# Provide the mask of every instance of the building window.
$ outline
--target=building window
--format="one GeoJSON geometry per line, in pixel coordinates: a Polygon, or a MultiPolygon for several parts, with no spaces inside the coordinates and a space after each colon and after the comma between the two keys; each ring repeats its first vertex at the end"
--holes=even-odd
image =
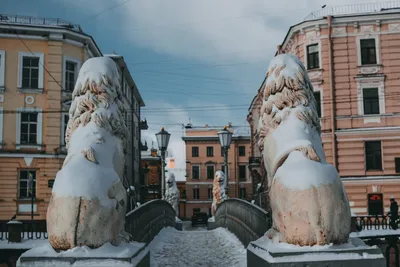
{"type": "Polygon", "coordinates": [[[193,208],[193,214],[200,213],[201,209],[200,211],[200,208],[193,208]]]}
{"type": "Polygon", "coordinates": [[[33,194],[33,197],[36,197],[36,171],[32,170],[20,170],[19,173],[19,198],[31,198],[33,194]],[[30,177],[33,181],[32,187],[33,189],[31,193],[29,190],[29,181],[30,177]]]}
{"type": "Polygon", "coordinates": [[[37,137],[38,117],[38,113],[36,112],[25,112],[21,113],[21,125],[20,140],[20,144],[37,144],[37,137]]]}
{"type": "Polygon", "coordinates": [[[192,166],[192,179],[199,179],[200,177],[200,166],[192,166]]]}
{"type": "Polygon", "coordinates": [[[74,89],[75,84],[77,76],[78,68],[78,63],[73,61],[67,60],[66,59],[65,66],[65,82],[64,89],[67,91],[71,91],[71,93],[74,89]]]}
{"type": "Polygon", "coordinates": [[[246,155],[246,151],[245,146],[239,146],[239,156],[245,156],[246,155]]]}
{"type": "Polygon", "coordinates": [[[207,157],[213,157],[213,147],[208,147],[206,148],[207,152],[207,157]]]}
{"type": "Polygon", "coordinates": [[[240,188],[239,197],[243,199],[246,198],[246,188],[240,188]]]}
{"type": "Polygon", "coordinates": [[[43,89],[43,77],[44,55],[41,53],[33,53],[19,52],[19,59],[18,88],[25,89],[43,89]]]}
{"type": "Polygon", "coordinates": [[[240,166],[239,167],[239,180],[246,180],[246,166],[242,165],[240,166]]]}
{"type": "Polygon", "coordinates": [[[209,200],[213,199],[213,189],[212,188],[208,188],[208,198],[209,200]]]}
{"type": "Polygon", "coordinates": [[[214,177],[215,169],[214,165],[207,165],[207,179],[213,179],[214,177]]]}
{"type": "Polygon", "coordinates": [[[395,171],[396,173],[400,173],[400,157],[396,157],[398,158],[395,158],[395,171]]]}
{"type": "Polygon", "coordinates": [[[315,92],[313,93],[316,101],[316,106],[318,117],[321,118],[321,96],[320,92],[315,92]]]}
{"type": "Polygon", "coordinates": [[[5,87],[5,52],[4,50],[0,50],[0,91],[3,91],[5,87]]]}
{"type": "Polygon", "coordinates": [[[199,198],[199,188],[195,188],[194,190],[193,188],[193,199],[194,199],[198,200],[199,198]]]}
{"type": "Polygon", "coordinates": [[[307,69],[315,69],[320,67],[319,64],[319,46],[318,44],[315,44],[307,46],[307,69]]]}
{"type": "Polygon", "coordinates": [[[363,91],[363,101],[364,113],[365,115],[372,114],[379,114],[379,99],[378,88],[364,88],[363,91]]]}
{"type": "Polygon", "coordinates": [[[366,165],[366,170],[382,170],[382,156],[381,145],[381,141],[366,141],[365,144],[366,165]]]}
{"type": "Polygon", "coordinates": [[[373,64],[377,64],[376,45],[375,39],[362,39],[361,41],[360,39],[361,55],[361,64],[364,65],[373,64]]]}
{"type": "Polygon", "coordinates": [[[67,113],[63,113],[62,116],[63,116],[62,119],[62,129],[61,144],[65,145],[65,136],[66,132],[69,119],[69,114],[67,113]]]}
{"type": "Polygon", "coordinates": [[[382,194],[369,194],[368,197],[368,215],[383,215],[383,211],[384,211],[383,207],[383,203],[382,194]]]}
{"type": "Polygon", "coordinates": [[[192,147],[192,157],[199,157],[199,147],[192,147]]]}

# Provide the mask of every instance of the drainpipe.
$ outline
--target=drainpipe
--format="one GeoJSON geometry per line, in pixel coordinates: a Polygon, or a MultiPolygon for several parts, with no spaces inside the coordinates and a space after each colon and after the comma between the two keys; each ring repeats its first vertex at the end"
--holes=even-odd
{"type": "Polygon", "coordinates": [[[337,169],[337,145],[335,132],[336,130],[336,108],[335,97],[334,74],[333,55],[332,32],[332,16],[328,16],[327,18],[328,22],[328,40],[329,62],[329,73],[330,89],[331,111],[331,129],[332,151],[332,155],[333,163],[332,161],[333,166],[337,169]]]}

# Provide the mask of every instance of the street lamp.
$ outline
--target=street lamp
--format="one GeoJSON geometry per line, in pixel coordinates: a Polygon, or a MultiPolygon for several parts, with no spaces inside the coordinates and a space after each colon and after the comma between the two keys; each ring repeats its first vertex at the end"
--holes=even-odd
{"type": "Polygon", "coordinates": [[[224,153],[224,162],[225,178],[224,182],[225,192],[227,196],[228,194],[228,183],[229,179],[228,174],[228,150],[229,150],[232,138],[232,132],[228,131],[226,126],[225,125],[223,130],[218,132],[219,140],[224,153]]]}
{"type": "Polygon", "coordinates": [[[166,152],[168,145],[170,137],[170,135],[166,130],[165,132],[164,127],[162,127],[161,131],[156,134],[156,137],[159,149],[161,152],[161,160],[162,160],[161,164],[162,168],[162,179],[161,183],[162,199],[164,199],[165,195],[165,158],[166,152]]]}

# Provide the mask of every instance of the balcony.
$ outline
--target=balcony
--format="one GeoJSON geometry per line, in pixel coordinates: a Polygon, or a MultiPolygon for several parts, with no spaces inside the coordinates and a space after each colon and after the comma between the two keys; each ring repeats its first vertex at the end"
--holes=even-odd
{"type": "Polygon", "coordinates": [[[148,150],[147,141],[145,141],[144,145],[141,141],[140,143],[140,147],[141,151],[147,151],[148,150]]]}
{"type": "Polygon", "coordinates": [[[147,130],[148,128],[147,120],[145,119],[146,120],[141,120],[139,124],[140,129],[143,130],[147,130]]]}

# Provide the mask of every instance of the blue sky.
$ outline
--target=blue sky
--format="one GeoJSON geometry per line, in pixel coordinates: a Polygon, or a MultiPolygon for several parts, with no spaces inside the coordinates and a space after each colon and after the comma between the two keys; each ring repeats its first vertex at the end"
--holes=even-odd
{"type": "Polygon", "coordinates": [[[93,37],[104,54],[115,52],[123,56],[146,104],[142,114],[148,121],[150,129],[143,134],[150,146],[155,134],[163,126],[172,133],[170,156],[176,157],[178,168],[184,168],[184,147],[181,140],[182,132],[181,124],[185,124],[190,120],[196,126],[212,125],[221,126],[231,122],[244,134],[248,133],[246,118],[248,107],[264,77],[269,59],[275,54],[276,45],[281,43],[290,25],[298,23],[312,11],[318,9],[324,4],[350,4],[364,1],[356,0],[301,0],[284,0],[271,2],[270,0],[201,0],[196,1],[184,0],[16,0],[0,0],[1,13],[57,18],[67,20],[81,25],[82,29],[93,37]]]}

